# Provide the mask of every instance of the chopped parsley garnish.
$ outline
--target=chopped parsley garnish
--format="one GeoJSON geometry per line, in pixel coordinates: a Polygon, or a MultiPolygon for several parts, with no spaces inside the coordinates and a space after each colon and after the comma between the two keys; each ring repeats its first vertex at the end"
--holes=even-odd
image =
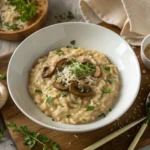
{"type": "Polygon", "coordinates": [[[43,92],[39,89],[35,89],[35,92],[40,93],[41,93],[43,92]]]}
{"type": "Polygon", "coordinates": [[[9,25],[9,29],[16,30],[20,29],[19,28],[17,24],[11,24],[13,25],[9,25]]]}
{"type": "Polygon", "coordinates": [[[17,19],[19,19],[23,22],[30,20],[34,18],[36,14],[36,7],[35,3],[32,3],[28,0],[9,0],[10,5],[15,6],[15,10],[19,12],[20,16],[19,15],[17,19]]]}
{"type": "Polygon", "coordinates": [[[69,11],[66,13],[58,14],[58,16],[54,16],[54,17],[57,21],[58,22],[66,22],[74,19],[75,18],[72,12],[70,11],[69,11]]]}
{"type": "Polygon", "coordinates": [[[80,90],[81,93],[85,92],[85,90],[86,89],[82,88],[80,90]]]}
{"type": "Polygon", "coordinates": [[[63,51],[61,50],[56,50],[56,54],[60,56],[61,55],[63,54],[63,51]]]}
{"type": "Polygon", "coordinates": [[[18,30],[19,28],[17,24],[11,24],[11,25],[7,22],[6,22],[3,24],[9,28],[7,29],[18,30]]]}
{"type": "Polygon", "coordinates": [[[95,67],[93,64],[85,63],[87,64],[76,63],[74,63],[70,65],[72,73],[73,74],[75,74],[77,76],[84,77],[90,75],[92,75],[95,71],[96,68],[95,67]]]}
{"type": "Polygon", "coordinates": [[[105,70],[110,72],[110,67],[105,65],[104,68],[105,70]]]}
{"type": "Polygon", "coordinates": [[[71,46],[67,45],[66,48],[71,48],[71,46]]]}
{"type": "Polygon", "coordinates": [[[9,27],[9,23],[8,22],[4,22],[4,25],[8,27],[9,27]]]}
{"type": "Polygon", "coordinates": [[[69,114],[67,114],[66,117],[69,118],[72,116],[69,114]]]}
{"type": "Polygon", "coordinates": [[[110,107],[109,112],[113,110],[111,109],[110,107]]]}
{"type": "Polygon", "coordinates": [[[51,103],[52,102],[52,98],[47,96],[46,95],[47,99],[46,97],[46,103],[51,103]]]}
{"type": "Polygon", "coordinates": [[[70,11],[69,10],[67,16],[68,20],[73,20],[75,18],[72,12],[70,11]]]}
{"type": "Polygon", "coordinates": [[[88,106],[87,109],[87,111],[90,111],[94,110],[95,107],[93,106],[88,106]]]}
{"type": "Polygon", "coordinates": [[[108,82],[111,84],[116,81],[114,80],[116,79],[111,78],[113,79],[108,79],[108,82]]]}
{"type": "Polygon", "coordinates": [[[107,94],[105,93],[110,93],[111,90],[109,89],[105,89],[107,90],[103,90],[102,93],[107,94]]]}
{"type": "Polygon", "coordinates": [[[69,48],[78,49],[78,47],[67,45],[66,48],[69,48]]]}
{"type": "Polygon", "coordinates": [[[0,74],[0,79],[2,79],[2,80],[7,78],[6,74],[0,74]]]}
{"type": "Polygon", "coordinates": [[[62,92],[62,97],[67,97],[68,95],[68,93],[64,92],[62,92]]]}
{"type": "Polygon", "coordinates": [[[71,61],[73,63],[77,62],[77,59],[76,58],[72,58],[71,61]]]}
{"type": "Polygon", "coordinates": [[[102,114],[98,115],[98,118],[104,118],[106,116],[103,112],[102,114]]]}
{"type": "Polygon", "coordinates": [[[73,45],[75,45],[76,41],[74,40],[73,39],[70,43],[73,45]]]}

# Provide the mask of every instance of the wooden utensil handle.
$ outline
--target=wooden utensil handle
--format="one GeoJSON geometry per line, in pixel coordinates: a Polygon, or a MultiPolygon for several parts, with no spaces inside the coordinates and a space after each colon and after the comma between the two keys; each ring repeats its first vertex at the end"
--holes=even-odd
{"type": "Polygon", "coordinates": [[[141,122],[145,119],[147,118],[145,117],[141,119],[133,122],[118,130],[107,136],[95,143],[84,149],[85,150],[94,150],[99,147],[113,139],[123,133],[136,125],[141,122]]]}
{"type": "Polygon", "coordinates": [[[141,127],[139,131],[136,135],[134,139],[130,145],[128,149],[129,150],[134,150],[134,149],[136,146],[139,140],[143,134],[147,126],[147,123],[144,123],[141,127]]]}

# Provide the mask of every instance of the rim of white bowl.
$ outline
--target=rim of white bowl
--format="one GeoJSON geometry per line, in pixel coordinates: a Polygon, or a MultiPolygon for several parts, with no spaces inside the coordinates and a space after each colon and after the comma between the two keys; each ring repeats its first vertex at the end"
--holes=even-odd
{"type": "MultiPolygon", "coordinates": [[[[141,74],[139,62],[134,51],[128,43],[121,37],[117,34],[111,30],[102,26],[94,24],[81,22],[68,22],[66,23],[61,23],[48,26],[41,29],[35,32],[29,36],[23,41],[21,42],[15,50],[10,59],[8,66],[7,77],[7,81],[8,89],[13,101],[15,104],[23,114],[36,123],[40,125],[49,129],[52,129],[57,131],[68,132],[77,132],[75,133],[82,132],[86,132],[95,130],[103,127],[106,126],[122,116],[131,106],[135,100],[138,94],[141,82],[141,74]],[[48,28],[55,26],[65,25],[66,24],[79,24],[93,26],[97,28],[99,28],[99,27],[109,31],[110,32],[114,34],[120,38],[127,46],[128,44],[129,50],[133,55],[135,58],[136,62],[138,66],[138,72],[139,80],[135,95],[133,97],[130,103],[126,109],[126,110],[119,114],[117,118],[113,118],[112,120],[108,122],[104,125],[100,126],[91,126],[90,128],[84,129],[69,129],[59,128],[51,126],[49,126],[35,119],[26,113],[19,105],[16,101],[14,97],[12,92],[11,91],[9,83],[9,75],[10,65],[13,58],[13,57],[18,50],[22,43],[23,43],[31,37],[38,32],[43,31],[41,30],[46,30],[48,28]]],[[[87,124],[82,124],[85,125],[87,124]]]]}

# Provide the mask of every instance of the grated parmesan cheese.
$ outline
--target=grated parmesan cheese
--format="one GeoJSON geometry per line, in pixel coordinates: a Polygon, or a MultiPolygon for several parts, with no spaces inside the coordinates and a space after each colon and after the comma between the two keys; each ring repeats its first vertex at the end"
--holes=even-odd
{"type": "Polygon", "coordinates": [[[70,85],[70,81],[73,81],[74,80],[79,82],[79,84],[83,84],[88,83],[90,85],[92,85],[93,81],[92,77],[90,76],[86,76],[85,79],[80,80],[76,75],[72,73],[71,68],[70,66],[66,66],[62,71],[57,70],[57,81],[56,79],[57,82],[66,83],[64,84],[68,87],[70,85]]]}

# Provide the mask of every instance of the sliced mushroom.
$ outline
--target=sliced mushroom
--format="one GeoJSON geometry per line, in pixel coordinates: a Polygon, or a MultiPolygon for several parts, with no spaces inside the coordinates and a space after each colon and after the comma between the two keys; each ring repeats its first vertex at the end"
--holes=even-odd
{"type": "Polygon", "coordinates": [[[101,73],[100,67],[98,66],[96,66],[96,68],[95,72],[93,76],[96,78],[100,77],[101,73]]]}
{"type": "Polygon", "coordinates": [[[93,94],[92,90],[89,86],[85,85],[83,85],[79,87],[78,82],[76,81],[73,82],[72,81],[69,87],[69,91],[73,94],[81,97],[88,97],[92,95],[93,94]]]}
{"type": "Polygon", "coordinates": [[[53,84],[55,88],[56,88],[63,91],[68,91],[66,90],[70,89],[63,84],[58,82],[54,82],[54,84],[53,84]]]}
{"type": "Polygon", "coordinates": [[[1,83],[0,84],[0,108],[2,108],[6,102],[8,98],[8,91],[6,87],[1,83]]]}
{"type": "Polygon", "coordinates": [[[60,71],[62,71],[64,69],[64,65],[67,64],[69,64],[69,62],[68,58],[64,58],[60,60],[59,60],[56,65],[56,68],[60,71]]]}
{"type": "Polygon", "coordinates": [[[47,66],[45,67],[44,68],[42,74],[42,78],[46,78],[51,77],[51,74],[52,76],[55,71],[55,67],[53,66],[49,67],[47,66]]]}

